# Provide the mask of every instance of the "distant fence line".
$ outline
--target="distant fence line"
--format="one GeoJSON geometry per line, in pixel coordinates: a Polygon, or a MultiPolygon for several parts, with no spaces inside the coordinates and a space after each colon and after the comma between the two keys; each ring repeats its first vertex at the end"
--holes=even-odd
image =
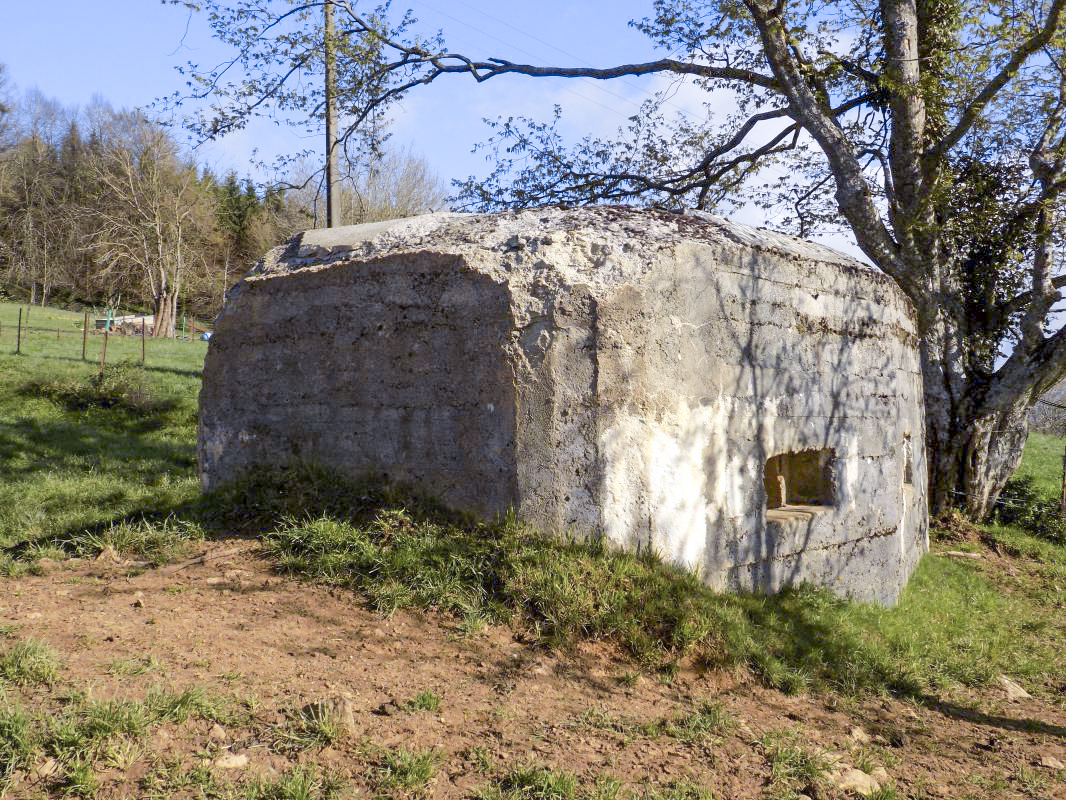
{"type": "MultiPolygon", "coordinates": [[[[108,341],[112,337],[118,337],[122,340],[140,340],[140,364],[146,364],[147,340],[157,340],[148,334],[146,325],[130,324],[128,320],[113,329],[109,324],[97,329],[95,317],[91,318],[86,311],[81,322],[71,320],[69,328],[57,328],[31,325],[29,321],[32,315],[20,307],[16,324],[5,326],[0,320],[0,342],[9,334],[14,340],[14,351],[15,355],[26,354],[33,338],[39,342],[45,337],[61,341],[66,337],[74,337],[80,346],[80,358],[84,361],[90,360],[87,356],[87,344],[90,336],[101,342],[99,362],[101,370],[106,366],[108,341]]],[[[167,341],[195,341],[199,334],[208,331],[194,322],[183,320],[181,335],[167,341]]]]}

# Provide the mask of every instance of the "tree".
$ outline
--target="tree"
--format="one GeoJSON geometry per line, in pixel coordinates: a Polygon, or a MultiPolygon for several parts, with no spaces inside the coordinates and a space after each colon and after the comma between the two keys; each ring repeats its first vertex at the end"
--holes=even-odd
{"type": "Polygon", "coordinates": [[[341,192],[342,218],[352,224],[393,219],[431,212],[445,207],[448,199],[446,190],[425,159],[409,152],[384,152],[344,183],[341,192]]]}
{"type": "MultiPolygon", "coordinates": [[[[407,217],[439,210],[447,205],[448,193],[438,176],[434,173],[425,159],[408,151],[398,152],[384,151],[375,159],[343,177],[339,187],[337,204],[345,224],[358,224],[407,217]]],[[[301,158],[292,165],[286,184],[291,188],[287,198],[306,210],[306,214],[298,220],[304,226],[324,217],[324,201],[316,176],[320,171],[301,158]]]]}
{"type": "Polygon", "coordinates": [[[7,66],[0,62],[0,153],[9,145],[8,139],[10,128],[13,106],[9,94],[9,88],[6,67],[7,66]]]}
{"type": "Polygon", "coordinates": [[[217,33],[240,48],[249,79],[222,86],[222,71],[193,74],[218,100],[213,118],[200,121],[200,132],[218,133],[238,125],[275,97],[287,103],[298,88],[278,66],[300,69],[300,45],[272,64],[246,56],[266,51],[276,24],[331,1],[338,11],[338,36],[351,54],[340,67],[339,95],[354,131],[413,89],[457,73],[481,82],[506,76],[610,79],[646,75],[687,76],[715,98],[729,93],[738,111],[719,120],[666,119],[659,102],[649,102],[616,140],[586,139],[568,148],[553,123],[509,120],[496,123],[495,144],[504,148],[498,169],[484,182],[469,181],[462,187],[465,200],[481,207],[613,201],[716,208],[741,193],[745,198],[790,205],[795,227],[806,234],[820,224],[842,224],[870,260],[897,282],[916,308],[927,420],[926,441],[933,512],[956,506],[977,518],[985,515],[1019,461],[1027,430],[1026,411],[1066,370],[1066,328],[1054,326],[1053,313],[1066,277],[1054,269],[1066,175],[1066,56],[1064,52],[1064,0],[884,0],[864,5],[833,0],[815,5],[786,0],[654,0],[651,16],[634,24],[674,57],[607,68],[547,67],[449,53],[442,40],[409,38],[410,16],[391,29],[381,8],[365,14],[350,0],[270,4],[269,0],[206,0],[217,33]],[[793,179],[779,186],[758,183],[763,165],[785,162],[793,179]]]}
{"type": "MultiPolygon", "coordinates": [[[[327,51],[338,74],[346,81],[337,98],[337,112],[350,118],[336,136],[335,148],[339,151],[341,174],[355,174],[367,160],[378,159],[388,135],[382,122],[389,102],[382,97],[385,87],[375,66],[383,61],[386,37],[402,35],[414,20],[409,15],[393,28],[387,24],[388,3],[373,8],[365,20],[374,27],[375,35],[359,36],[342,23],[326,45],[323,6],[338,4],[319,0],[240,0],[232,5],[211,0],[162,0],[195,11],[206,10],[215,37],[238,52],[234,60],[205,70],[191,62],[178,70],[187,78],[188,93],[178,92],[162,104],[194,109],[184,120],[186,127],[202,140],[216,139],[243,128],[253,119],[267,117],[314,134],[326,125],[327,101],[325,73],[327,51]]],[[[292,155],[292,162],[308,158],[314,151],[308,150],[292,155]]],[[[291,164],[286,162],[276,166],[283,170],[291,164]]]]}
{"type": "Polygon", "coordinates": [[[59,211],[63,203],[60,169],[60,143],[70,120],[70,111],[35,91],[30,91],[21,99],[12,125],[16,139],[4,155],[2,163],[6,190],[0,196],[0,237],[3,241],[3,259],[8,281],[28,290],[30,302],[46,303],[52,290],[58,285],[67,283],[71,253],[64,252],[66,219],[59,211]]]}
{"type": "Polygon", "coordinates": [[[195,168],[179,160],[176,146],[164,130],[137,114],[115,115],[105,145],[94,164],[94,176],[101,193],[89,209],[95,223],[91,247],[101,265],[122,276],[125,283],[136,283],[153,302],[155,319],[152,335],[158,337],[174,337],[178,302],[191,267],[203,257],[202,243],[210,236],[205,229],[211,220],[211,208],[200,191],[195,168]]]}

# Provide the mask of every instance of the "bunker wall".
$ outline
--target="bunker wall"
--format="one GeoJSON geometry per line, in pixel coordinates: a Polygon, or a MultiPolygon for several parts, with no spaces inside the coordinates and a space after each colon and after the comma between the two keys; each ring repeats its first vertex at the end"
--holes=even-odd
{"type": "Polygon", "coordinates": [[[491,514],[516,502],[514,379],[503,346],[512,329],[507,288],[484,276],[462,270],[461,261],[454,256],[412,255],[244,281],[219,319],[205,366],[200,425],[200,471],[206,488],[258,466],[308,459],[354,476],[372,475],[420,486],[453,505],[491,514]]]}

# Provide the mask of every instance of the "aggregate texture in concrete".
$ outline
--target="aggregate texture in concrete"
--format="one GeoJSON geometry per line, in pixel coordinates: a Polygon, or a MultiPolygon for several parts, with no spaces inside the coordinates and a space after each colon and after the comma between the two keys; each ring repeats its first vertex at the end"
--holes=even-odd
{"type": "Polygon", "coordinates": [[[571,210],[552,208],[487,215],[436,214],[399,221],[308,232],[268,254],[232,291],[216,326],[205,364],[199,431],[199,465],[204,488],[212,488],[252,468],[297,459],[312,460],[354,476],[377,475],[433,493],[452,506],[488,516],[514,508],[520,517],[546,530],[602,536],[631,551],[653,550],[669,561],[697,571],[712,588],[768,591],[807,581],[858,599],[893,603],[928,544],[922,396],[913,310],[892,280],[867,265],[816,244],[700,214],[602,207],[571,210]]]}

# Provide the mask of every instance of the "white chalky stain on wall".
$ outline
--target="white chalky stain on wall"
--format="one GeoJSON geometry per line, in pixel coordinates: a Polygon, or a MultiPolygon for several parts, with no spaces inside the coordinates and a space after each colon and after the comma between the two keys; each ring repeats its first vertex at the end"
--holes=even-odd
{"type": "Polygon", "coordinates": [[[699,568],[706,545],[708,511],[704,455],[716,434],[710,423],[711,411],[698,407],[689,411],[679,408],[675,425],[659,425],[647,440],[648,487],[649,501],[652,508],[653,540],[656,551],[672,563],[690,568],[699,568]]]}

